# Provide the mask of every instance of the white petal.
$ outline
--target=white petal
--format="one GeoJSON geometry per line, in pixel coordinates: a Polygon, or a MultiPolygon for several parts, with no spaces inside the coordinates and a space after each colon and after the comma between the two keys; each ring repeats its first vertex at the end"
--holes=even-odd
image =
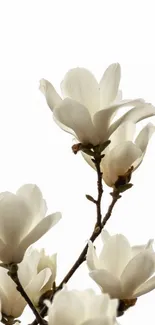
{"type": "Polygon", "coordinates": [[[121,282],[123,287],[124,297],[129,298],[138,287],[144,282],[154,273],[155,269],[155,253],[153,253],[149,250],[144,250],[133,258],[128,264],[125,269],[121,277],[121,282]]]}
{"type": "Polygon", "coordinates": [[[98,143],[98,138],[96,134],[95,129],[92,122],[91,117],[86,107],[75,101],[71,99],[67,98],[66,99],[62,101],[61,105],[58,106],[54,111],[54,115],[60,122],[73,130],[77,136],[80,142],[87,144],[90,143],[94,144],[94,145],[98,143]]]}
{"type": "Polygon", "coordinates": [[[103,178],[107,185],[109,186],[114,185],[118,178],[118,176],[123,176],[138,158],[141,157],[142,153],[141,151],[136,145],[129,141],[127,141],[118,145],[108,153],[102,161],[102,165],[101,166],[103,173],[103,178]]]}
{"type": "Polygon", "coordinates": [[[154,242],[154,241],[155,240],[151,239],[147,242],[148,243],[144,245],[140,245],[132,246],[132,257],[136,256],[138,254],[145,249],[149,249],[149,250],[153,251],[153,246],[152,246],[154,242]]]}
{"type": "Polygon", "coordinates": [[[80,103],[85,106],[89,110],[90,114],[92,114],[99,109],[99,86],[95,78],[91,72],[83,68],[76,68],[69,71],[68,72],[65,76],[63,82],[62,80],[61,87],[62,93],[64,97],[68,97],[80,103]]]}
{"type": "Polygon", "coordinates": [[[26,251],[26,252],[22,261],[18,266],[18,276],[21,283],[23,287],[25,287],[31,282],[32,278],[33,276],[34,278],[37,274],[37,271],[38,265],[40,258],[40,253],[36,250],[31,247],[26,251]]]}
{"type": "Polygon", "coordinates": [[[134,168],[137,168],[139,166],[143,159],[146,152],[149,141],[151,137],[155,131],[155,127],[152,123],[148,123],[141,131],[137,137],[135,141],[135,143],[141,150],[143,154],[142,155],[141,159],[137,160],[134,165],[134,168]]]}
{"type": "MultiPolygon", "coordinates": [[[[10,301],[11,309],[11,315],[15,318],[17,318],[21,316],[23,312],[25,307],[26,307],[26,302],[24,298],[21,295],[15,300],[10,301]],[[14,304],[12,304],[12,301],[14,301],[14,304]]],[[[18,325],[20,324],[19,322],[18,325]]]]}
{"type": "Polygon", "coordinates": [[[136,126],[133,122],[129,121],[125,121],[127,122],[122,123],[113,133],[110,137],[111,142],[108,147],[109,150],[111,150],[121,143],[127,141],[132,141],[134,136],[134,134],[136,130],[136,126]]]}
{"type": "Polygon", "coordinates": [[[0,235],[3,241],[9,245],[12,245],[13,242],[15,247],[20,242],[20,238],[28,231],[32,223],[33,219],[30,208],[29,207],[23,199],[23,198],[19,197],[12,193],[8,192],[5,192],[0,194],[0,235]]]}
{"type": "Polygon", "coordinates": [[[119,234],[112,236],[106,241],[100,254],[99,259],[101,267],[105,269],[110,273],[119,278],[121,276],[122,272],[127,264],[131,257],[131,248],[129,243],[126,237],[120,234],[119,234]]]}
{"type": "Polygon", "coordinates": [[[56,91],[50,82],[44,79],[41,79],[40,82],[40,86],[39,88],[43,94],[44,94],[48,105],[53,112],[53,110],[57,105],[59,105],[62,100],[61,98],[56,91]]]}
{"type": "Polygon", "coordinates": [[[155,276],[154,276],[140,286],[141,287],[137,287],[139,288],[134,292],[133,297],[138,297],[151,291],[155,289],[155,276]]]}
{"type": "Polygon", "coordinates": [[[35,278],[32,279],[31,284],[30,282],[26,288],[25,286],[25,290],[28,295],[33,302],[36,304],[39,298],[41,289],[45,286],[49,279],[51,275],[51,271],[48,267],[37,274],[35,278]]]}
{"type": "Polygon", "coordinates": [[[119,279],[118,279],[113,275],[108,272],[109,271],[103,270],[94,270],[96,271],[91,271],[89,274],[92,279],[101,287],[104,293],[108,293],[111,297],[112,298],[117,298],[121,296],[121,285],[119,279]]]}
{"type": "Polygon", "coordinates": [[[101,108],[103,108],[107,106],[112,102],[114,101],[118,92],[119,82],[120,84],[121,70],[120,65],[117,63],[116,63],[109,66],[104,73],[104,74],[100,82],[100,92],[101,108]]]}
{"type": "Polygon", "coordinates": [[[32,212],[32,214],[35,218],[33,220],[33,226],[37,223],[38,223],[40,219],[42,219],[45,215],[47,210],[47,206],[45,200],[44,200],[41,192],[38,186],[34,184],[26,184],[21,187],[18,190],[16,194],[24,199],[25,201],[29,206],[32,212]]]}
{"type": "Polygon", "coordinates": [[[49,215],[45,218],[44,218],[32,229],[30,233],[28,233],[26,237],[22,240],[18,248],[18,250],[16,256],[16,261],[13,261],[19,263],[22,259],[25,252],[28,247],[39,239],[48,231],[60,220],[61,216],[61,214],[57,212],[51,215],[49,215]]]}
{"type": "Polygon", "coordinates": [[[75,325],[80,324],[83,319],[85,314],[84,305],[78,295],[73,291],[62,290],[57,293],[56,293],[52,304],[50,308],[49,307],[48,316],[49,324],[52,325],[75,325]]]}
{"type": "Polygon", "coordinates": [[[100,317],[95,317],[91,319],[85,321],[80,324],[81,325],[113,325],[115,323],[112,318],[111,316],[111,318],[107,316],[102,315],[104,316],[100,317]]]}
{"type": "Polygon", "coordinates": [[[89,241],[87,253],[86,258],[87,263],[88,267],[91,270],[95,270],[93,269],[99,268],[99,260],[96,254],[96,251],[94,247],[92,242],[90,241],[89,241]]]}
{"type": "Polygon", "coordinates": [[[101,233],[101,238],[104,245],[111,237],[111,236],[107,230],[103,229],[101,233]]]}
{"type": "Polygon", "coordinates": [[[155,115],[155,108],[153,105],[146,103],[137,103],[134,108],[133,108],[130,110],[115,122],[112,125],[109,131],[110,134],[112,134],[120,124],[128,120],[133,121],[131,122],[136,123],[144,119],[155,115]]]}
{"type": "Polygon", "coordinates": [[[138,100],[126,100],[122,101],[119,103],[113,104],[110,106],[97,112],[94,116],[93,121],[96,128],[97,131],[98,129],[98,134],[102,142],[106,140],[115,130],[115,123],[117,122],[114,123],[110,126],[112,120],[116,114],[118,110],[119,110],[122,108],[127,106],[128,107],[140,104],[142,100],[140,99],[136,99],[138,100]]]}

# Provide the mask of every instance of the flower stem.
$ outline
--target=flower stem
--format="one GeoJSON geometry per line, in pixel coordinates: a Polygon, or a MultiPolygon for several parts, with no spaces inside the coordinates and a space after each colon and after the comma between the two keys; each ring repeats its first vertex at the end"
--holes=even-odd
{"type": "Polygon", "coordinates": [[[15,283],[17,285],[17,289],[25,300],[31,309],[34,314],[36,318],[37,324],[43,325],[47,325],[47,322],[44,320],[36,309],[29,297],[23,288],[19,280],[18,275],[18,268],[17,264],[11,264],[10,266],[9,264],[9,269],[8,274],[15,283]]]}

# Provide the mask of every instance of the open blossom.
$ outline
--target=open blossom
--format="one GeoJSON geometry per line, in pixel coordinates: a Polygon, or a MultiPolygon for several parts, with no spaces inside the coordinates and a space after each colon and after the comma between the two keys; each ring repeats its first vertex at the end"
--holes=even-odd
{"type": "MultiPolygon", "coordinates": [[[[36,305],[42,292],[42,290],[46,285],[50,279],[52,273],[51,269],[47,266],[39,272],[38,268],[41,256],[37,250],[31,250],[27,251],[22,262],[18,266],[18,274],[19,280],[22,286],[35,306],[36,305]]],[[[0,266],[0,292],[1,310],[5,315],[14,317],[15,318],[19,317],[23,313],[26,303],[25,299],[21,296],[20,292],[16,290],[16,285],[11,278],[7,275],[8,270],[0,266]]]]}
{"type": "Polygon", "coordinates": [[[108,293],[112,298],[125,299],[133,299],[138,297],[154,289],[155,287],[155,276],[151,277],[155,271],[155,254],[152,247],[152,239],[146,245],[142,246],[135,246],[131,247],[126,237],[120,234],[112,236],[109,235],[108,232],[103,230],[101,236],[103,240],[103,247],[99,256],[97,254],[92,242],[90,242],[87,254],[87,264],[90,271],[90,275],[93,280],[99,285],[104,293],[108,293]]]}
{"type": "Polygon", "coordinates": [[[19,188],[16,194],[10,192],[6,192],[0,193],[0,260],[7,264],[12,262],[17,263],[21,262],[25,252],[28,247],[39,239],[53,226],[59,221],[61,217],[61,213],[56,213],[49,215],[45,217],[47,209],[46,203],[39,188],[35,185],[31,184],[26,184],[19,188]]]}
{"type": "Polygon", "coordinates": [[[118,301],[115,299],[111,300],[108,294],[101,295],[96,294],[93,290],[89,289],[82,291],[77,291],[75,290],[69,291],[65,288],[58,293],[57,292],[51,305],[47,300],[48,310],[48,319],[49,325],[70,325],[68,324],[77,325],[110,325],[115,324],[116,312],[117,311],[118,301]]]}
{"type": "Polygon", "coordinates": [[[56,123],[64,130],[74,135],[80,143],[87,144],[98,145],[106,141],[122,122],[129,120],[135,123],[150,116],[155,115],[155,109],[151,104],[145,103],[142,99],[130,100],[122,100],[122,93],[119,89],[119,86],[121,73],[119,64],[113,64],[108,67],[99,83],[97,81],[91,72],[83,68],[76,68],[68,71],[61,84],[62,99],[58,94],[50,82],[44,79],[40,80],[40,89],[46,97],[47,104],[53,112],[53,116],[56,123]],[[117,112],[120,108],[125,106],[131,109],[120,118],[114,122],[113,120],[117,112]]]}
{"type": "MultiPolygon", "coordinates": [[[[111,142],[108,146],[104,151],[105,155],[101,162],[101,169],[103,178],[105,182],[108,186],[113,187],[117,181],[120,176],[124,176],[132,167],[132,172],[140,165],[143,159],[150,139],[152,135],[155,131],[155,127],[152,123],[148,123],[141,131],[138,135],[134,141],[134,137],[136,126],[132,121],[126,121],[119,126],[116,131],[112,134],[110,138],[111,142]]],[[[95,166],[91,159],[91,157],[83,153],[82,153],[86,161],[95,169],[95,166]]]]}

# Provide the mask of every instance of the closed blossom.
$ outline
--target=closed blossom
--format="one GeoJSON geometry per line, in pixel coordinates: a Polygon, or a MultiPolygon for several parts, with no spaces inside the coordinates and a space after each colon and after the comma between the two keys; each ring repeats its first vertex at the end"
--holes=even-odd
{"type": "MultiPolygon", "coordinates": [[[[101,162],[101,169],[103,178],[106,184],[111,187],[114,187],[117,181],[128,173],[129,170],[134,171],[137,169],[143,160],[150,139],[155,130],[155,126],[151,123],[148,123],[141,131],[135,139],[134,136],[136,127],[135,123],[130,121],[126,121],[119,126],[116,131],[112,134],[110,138],[111,142],[108,146],[104,151],[105,155],[101,162]]],[[[89,165],[95,169],[95,166],[92,161],[90,156],[83,153],[84,158],[89,164],[89,165]]],[[[124,180],[125,183],[125,177],[124,180]]]]}

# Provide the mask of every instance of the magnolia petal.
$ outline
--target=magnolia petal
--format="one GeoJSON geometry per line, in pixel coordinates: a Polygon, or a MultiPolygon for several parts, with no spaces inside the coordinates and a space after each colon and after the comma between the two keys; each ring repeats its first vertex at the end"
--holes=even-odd
{"type": "Polygon", "coordinates": [[[45,269],[38,273],[35,278],[32,279],[31,284],[30,282],[26,288],[25,286],[25,290],[31,300],[35,303],[37,303],[38,299],[40,295],[39,292],[40,294],[41,289],[45,286],[49,279],[51,275],[51,270],[49,268],[45,268],[45,269]]]}
{"type": "Polygon", "coordinates": [[[155,131],[155,127],[152,123],[148,123],[141,131],[137,137],[135,141],[135,143],[141,150],[143,154],[142,154],[141,158],[137,160],[134,164],[134,168],[136,169],[141,163],[145,155],[149,141],[151,137],[155,131]]]}
{"type": "Polygon", "coordinates": [[[11,246],[13,242],[15,247],[20,241],[20,238],[28,231],[31,225],[32,221],[32,214],[30,208],[22,198],[12,193],[8,192],[5,192],[0,194],[0,235],[2,239],[5,243],[11,247],[11,246]]]}
{"type": "Polygon", "coordinates": [[[59,105],[62,100],[61,98],[56,91],[53,86],[50,82],[44,79],[41,79],[40,82],[40,86],[39,88],[44,95],[46,99],[48,105],[53,112],[53,110],[57,105],[59,105]]]}
{"type": "Polygon", "coordinates": [[[123,95],[122,90],[118,90],[117,94],[113,103],[114,103],[114,104],[119,102],[123,100],[122,99],[123,95]]]}
{"type": "Polygon", "coordinates": [[[121,276],[122,272],[131,258],[131,248],[129,243],[126,237],[121,234],[116,234],[118,235],[111,236],[105,243],[99,257],[100,265],[101,268],[105,269],[110,273],[114,275],[118,278],[121,276]]]}
{"type": "Polygon", "coordinates": [[[137,137],[135,141],[135,144],[140,148],[143,153],[145,152],[149,141],[152,135],[155,131],[155,127],[152,123],[148,123],[141,131],[137,137]]]}
{"type": "Polygon", "coordinates": [[[47,207],[46,203],[38,186],[34,184],[26,184],[24,185],[18,189],[17,194],[18,196],[22,197],[29,206],[32,212],[32,214],[35,218],[33,220],[33,226],[37,223],[38,223],[40,219],[42,219],[45,215],[47,211],[47,207]]]}
{"type": "Polygon", "coordinates": [[[113,104],[97,112],[94,116],[93,121],[101,141],[102,142],[109,138],[109,137],[115,130],[116,128],[112,126],[114,125],[115,127],[115,123],[114,123],[110,126],[112,120],[116,114],[118,110],[119,110],[124,107],[129,107],[129,106],[133,107],[135,105],[142,103],[142,100],[140,99],[136,99],[138,100],[125,100],[118,103],[113,104]]]}
{"type": "Polygon", "coordinates": [[[148,249],[152,251],[153,253],[153,246],[152,246],[154,242],[154,241],[155,240],[151,239],[147,242],[148,243],[144,245],[140,245],[132,246],[132,257],[136,256],[138,254],[145,249],[148,249]]]}
{"type": "Polygon", "coordinates": [[[72,291],[68,291],[64,289],[56,293],[52,303],[49,307],[48,314],[48,320],[50,325],[56,325],[54,324],[61,325],[75,325],[80,324],[83,319],[84,319],[85,315],[84,305],[81,300],[76,293],[76,292],[72,291]],[[68,306],[70,306],[69,310],[68,306]]]}
{"type": "Polygon", "coordinates": [[[100,87],[100,94],[101,108],[103,108],[107,106],[112,102],[114,101],[118,92],[119,82],[120,84],[121,70],[120,66],[118,63],[114,63],[109,66],[104,73],[99,85],[100,87]]]}
{"type": "Polygon", "coordinates": [[[91,319],[89,319],[81,323],[80,325],[104,325],[102,324],[106,325],[110,325],[114,324],[114,321],[112,317],[104,316],[100,317],[95,317],[91,319]]]}
{"type": "Polygon", "coordinates": [[[132,141],[134,136],[134,134],[136,130],[136,125],[131,121],[127,121],[123,123],[113,132],[113,133],[110,138],[111,142],[108,147],[109,151],[111,150],[121,143],[127,141],[132,141]]]}
{"type": "Polygon", "coordinates": [[[56,119],[60,121],[60,122],[73,130],[77,136],[80,142],[87,144],[89,143],[94,144],[94,145],[98,143],[98,138],[95,131],[94,127],[92,123],[91,117],[86,107],[79,103],[71,99],[67,98],[62,101],[62,102],[53,112],[56,119]]]}
{"type": "Polygon", "coordinates": [[[69,70],[65,76],[64,79],[61,84],[61,89],[63,96],[64,97],[68,97],[78,102],[84,106],[88,109],[91,115],[96,111],[99,109],[99,86],[95,78],[91,72],[86,69],[82,68],[74,68],[76,69],[69,70]]]}
{"type": "Polygon", "coordinates": [[[154,253],[149,250],[144,250],[133,258],[128,264],[122,274],[121,279],[124,295],[128,299],[138,287],[143,283],[154,273],[155,269],[155,253],[154,253]]]}
{"type": "Polygon", "coordinates": [[[111,237],[111,236],[107,230],[103,229],[101,233],[101,238],[104,245],[111,237]]]}
{"type": "Polygon", "coordinates": [[[134,144],[130,141],[126,141],[121,143],[111,150],[102,161],[102,164],[103,178],[108,185],[111,186],[110,184],[113,184],[117,181],[118,177],[119,176],[123,176],[129,169],[138,158],[141,157],[142,153],[140,149],[134,144]],[[110,183],[109,185],[107,182],[108,177],[110,179],[110,183]]]}
{"type": "Polygon", "coordinates": [[[13,305],[11,300],[10,302],[11,308],[11,315],[15,318],[17,318],[21,316],[27,304],[24,298],[20,295],[16,300],[12,300],[14,301],[13,305]]]}
{"type": "Polygon", "coordinates": [[[87,265],[90,270],[94,270],[98,268],[99,268],[100,262],[99,264],[99,260],[96,254],[96,251],[94,247],[92,242],[90,241],[89,241],[87,253],[86,257],[87,265]]]}
{"type": "Polygon", "coordinates": [[[40,258],[40,253],[36,249],[32,249],[32,247],[30,247],[26,252],[22,261],[18,266],[18,276],[21,283],[23,287],[26,287],[31,281],[32,277],[35,277],[37,274],[38,269],[38,265],[40,258]]]}
{"type": "Polygon", "coordinates": [[[90,277],[101,287],[104,293],[108,293],[111,297],[112,298],[117,298],[121,296],[121,285],[119,279],[118,279],[113,275],[108,272],[108,271],[101,269],[103,270],[98,270],[92,271],[89,273],[90,277]]]}
{"type": "Polygon", "coordinates": [[[141,103],[138,103],[134,105],[135,107],[130,110],[115,122],[112,125],[109,131],[109,134],[112,134],[117,128],[120,124],[128,120],[133,121],[131,122],[136,123],[148,117],[154,116],[155,114],[155,108],[153,105],[146,103],[145,103],[141,101],[141,103]]]}
{"type": "Polygon", "coordinates": [[[147,293],[155,289],[155,276],[153,276],[153,277],[144,283],[139,287],[138,288],[134,293],[132,296],[134,298],[138,297],[147,293]]]}
{"type": "Polygon", "coordinates": [[[31,232],[27,234],[27,235],[21,242],[18,249],[16,257],[16,261],[13,261],[19,263],[22,259],[25,252],[28,247],[39,239],[56,224],[61,218],[61,213],[58,212],[53,214],[47,216],[47,217],[42,219],[31,231],[31,232]]]}

